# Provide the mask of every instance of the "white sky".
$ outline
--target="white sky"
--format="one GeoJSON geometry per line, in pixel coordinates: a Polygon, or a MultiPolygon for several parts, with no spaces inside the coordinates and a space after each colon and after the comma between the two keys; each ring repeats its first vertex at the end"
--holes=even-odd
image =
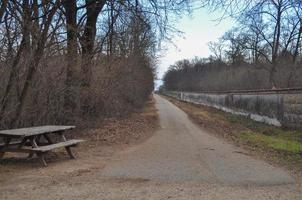
{"type": "MultiPolygon", "coordinates": [[[[163,75],[170,65],[174,64],[177,61],[183,59],[191,59],[195,57],[207,57],[211,54],[207,45],[211,41],[215,41],[219,38],[234,25],[234,21],[230,19],[226,19],[220,22],[214,20],[220,17],[219,12],[214,13],[210,13],[205,9],[200,9],[193,12],[191,17],[186,16],[179,20],[177,27],[178,31],[179,30],[185,33],[181,36],[173,38],[173,42],[176,46],[170,44],[166,44],[167,50],[164,54],[160,59],[158,71],[158,78],[161,79],[163,75]]],[[[157,86],[161,84],[161,81],[157,81],[157,86]]]]}

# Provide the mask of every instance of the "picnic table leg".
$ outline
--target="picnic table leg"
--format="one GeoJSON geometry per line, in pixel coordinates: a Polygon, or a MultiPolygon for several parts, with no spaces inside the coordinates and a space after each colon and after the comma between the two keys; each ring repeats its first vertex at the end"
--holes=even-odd
{"type": "MultiPolygon", "coordinates": [[[[18,146],[19,149],[23,147],[23,145],[24,147],[26,143],[29,139],[31,144],[32,144],[31,140],[33,139],[26,137],[24,137],[21,142],[18,146]]],[[[29,158],[29,159],[33,157],[33,153],[29,153],[29,154],[27,158],[29,158]]]]}
{"type": "MultiPolygon", "coordinates": [[[[5,150],[5,148],[8,147],[11,140],[11,138],[4,138],[4,146],[0,148],[0,150],[3,149],[5,150]]],[[[0,159],[2,159],[4,157],[5,153],[5,151],[4,152],[0,152],[0,159]]]]}
{"type": "Polygon", "coordinates": [[[65,147],[66,150],[71,159],[75,159],[76,158],[72,152],[71,149],[71,147],[65,147]]]}
{"type": "MultiPolygon", "coordinates": [[[[39,152],[41,153],[37,153],[37,155],[39,158],[43,166],[46,167],[47,165],[45,158],[45,154],[47,153],[39,152]]],[[[38,147],[37,142],[36,140],[38,139],[39,141],[40,137],[37,137],[35,136],[30,139],[30,140],[33,148],[37,148],[38,147]]],[[[30,153],[29,157],[30,155],[32,158],[33,154],[33,153],[30,153]]]]}
{"type": "Polygon", "coordinates": [[[43,166],[46,167],[47,165],[45,158],[45,153],[37,153],[38,156],[43,166]]]}
{"type": "MultiPolygon", "coordinates": [[[[36,142],[36,137],[35,136],[31,138],[30,137],[30,142],[33,148],[37,148],[38,146],[36,142]]],[[[30,154],[29,152],[28,158],[32,158],[34,155],[34,154],[32,151],[30,154]]]]}
{"type": "MultiPolygon", "coordinates": [[[[70,157],[71,159],[75,159],[76,158],[72,152],[71,149],[71,147],[65,147],[65,149],[70,157]]],[[[62,139],[64,142],[67,141],[66,136],[65,138],[64,132],[60,132],[62,133],[58,133],[61,135],[62,139]]]]}

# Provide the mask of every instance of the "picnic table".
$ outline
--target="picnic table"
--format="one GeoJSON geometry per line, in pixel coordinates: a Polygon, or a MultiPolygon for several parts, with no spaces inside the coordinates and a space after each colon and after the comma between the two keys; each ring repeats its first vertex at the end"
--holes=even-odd
{"type": "Polygon", "coordinates": [[[71,150],[71,147],[75,147],[78,143],[83,142],[83,140],[73,139],[67,140],[65,136],[65,131],[74,129],[76,126],[37,126],[39,127],[21,128],[17,129],[5,130],[0,131],[0,138],[3,138],[4,143],[0,144],[0,159],[2,159],[5,153],[9,152],[28,153],[30,158],[36,154],[40,159],[43,165],[47,166],[45,159],[45,155],[50,151],[54,149],[64,147],[71,159],[75,158],[71,150]]]}

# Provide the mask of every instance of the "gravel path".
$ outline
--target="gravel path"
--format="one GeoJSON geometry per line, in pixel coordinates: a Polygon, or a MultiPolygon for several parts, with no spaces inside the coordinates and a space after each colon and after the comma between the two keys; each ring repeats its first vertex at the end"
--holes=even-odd
{"type": "Polygon", "coordinates": [[[219,139],[206,132],[201,130],[189,120],[184,112],[163,98],[156,96],[157,106],[160,118],[161,128],[153,137],[146,142],[124,152],[115,158],[116,160],[106,167],[101,174],[105,176],[123,178],[137,178],[149,180],[174,181],[202,181],[212,183],[220,183],[226,185],[276,185],[292,183],[294,182],[293,178],[285,172],[268,164],[263,161],[257,160],[249,156],[242,150],[219,139]]]}

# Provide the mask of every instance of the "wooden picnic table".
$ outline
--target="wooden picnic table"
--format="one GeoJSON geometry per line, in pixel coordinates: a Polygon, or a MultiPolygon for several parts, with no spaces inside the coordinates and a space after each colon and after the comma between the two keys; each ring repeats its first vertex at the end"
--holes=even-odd
{"type": "Polygon", "coordinates": [[[71,147],[75,147],[78,143],[83,142],[83,140],[74,139],[70,140],[67,140],[64,134],[66,130],[71,130],[75,128],[75,126],[40,126],[36,127],[22,128],[17,129],[5,130],[0,131],[0,138],[3,138],[4,143],[0,144],[0,160],[6,152],[11,152],[28,153],[30,158],[36,154],[40,159],[43,165],[47,166],[45,159],[45,154],[54,149],[62,147],[65,147],[66,150],[71,159],[75,158],[71,150],[71,147]]]}

